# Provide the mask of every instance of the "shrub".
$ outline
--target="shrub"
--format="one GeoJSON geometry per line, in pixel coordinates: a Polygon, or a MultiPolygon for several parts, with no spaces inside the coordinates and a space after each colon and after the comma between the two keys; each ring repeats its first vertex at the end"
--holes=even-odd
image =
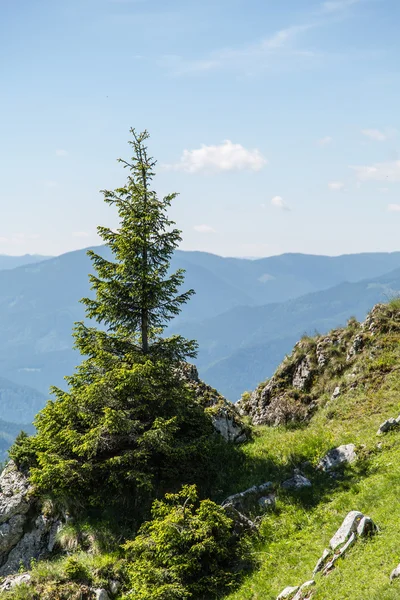
{"type": "Polygon", "coordinates": [[[195,486],[184,486],[179,493],[166,495],[164,500],[154,502],[152,512],[152,520],[142,525],[136,538],[124,544],[124,549],[130,564],[128,571],[130,592],[125,596],[125,600],[164,600],[209,599],[233,588],[238,582],[244,566],[249,564],[248,539],[239,539],[234,533],[232,520],[226,514],[222,507],[209,500],[198,501],[195,486]]]}

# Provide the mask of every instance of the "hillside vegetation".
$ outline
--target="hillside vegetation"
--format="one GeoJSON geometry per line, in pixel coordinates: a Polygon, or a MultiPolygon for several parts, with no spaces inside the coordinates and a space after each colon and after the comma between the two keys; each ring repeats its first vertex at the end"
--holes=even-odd
{"type": "MultiPolygon", "coordinates": [[[[400,596],[400,580],[390,583],[389,575],[399,562],[400,520],[400,475],[398,469],[400,458],[400,427],[377,438],[377,431],[382,422],[399,414],[400,407],[400,300],[375,307],[363,325],[351,320],[346,328],[332,331],[328,336],[302,339],[275,374],[281,401],[285,406],[285,425],[271,426],[261,425],[253,427],[253,438],[239,448],[231,446],[230,457],[225,455],[219,492],[213,494],[213,500],[219,502],[227,495],[270,481],[276,496],[275,505],[262,514],[258,537],[253,537],[251,554],[254,566],[236,591],[229,595],[220,590],[208,595],[188,595],[181,598],[226,598],[230,600],[274,600],[285,587],[298,585],[311,579],[316,562],[349,511],[357,510],[370,516],[380,529],[375,536],[361,540],[338,561],[334,570],[326,576],[316,574],[313,600],[335,600],[339,597],[351,600],[394,600],[400,596]],[[342,444],[354,444],[358,460],[351,464],[345,464],[332,475],[317,468],[320,459],[331,449],[342,444]],[[282,489],[281,483],[291,477],[295,468],[300,468],[313,486],[298,490],[282,489]],[[292,387],[293,375],[304,359],[311,359],[312,374],[302,389],[292,387]],[[313,363],[317,348],[324,347],[326,360],[323,364],[313,363]],[[290,398],[296,400],[292,405],[286,401],[290,398]]],[[[83,583],[69,583],[68,568],[73,557],[87,581],[100,583],[109,577],[124,579],[124,560],[114,544],[113,552],[101,550],[88,541],[79,543],[72,531],[60,537],[62,547],[70,547],[70,558],[58,557],[47,563],[37,563],[32,572],[32,583],[5,594],[3,598],[18,599],[32,598],[32,585],[42,590],[43,598],[55,599],[54,590],[63,588],[82,593],[83,583]],[[85,547],[91,549],[89,554],[82,554],[85,547]]],[[[260,394],[272,380],[260,385],[252,396],[246,394],[240,404],[249,414],[260,403],[260,394]]],[[[87,539],[100,536],[88,530],[87,539]]],[[[114,598],[126,598],[121,590],[114,598]]],[[[164,598],[179,598],[171,593],[164,598]]],[[[250,511],[249,516],[254,519],[256,513],[250,511]]]]}

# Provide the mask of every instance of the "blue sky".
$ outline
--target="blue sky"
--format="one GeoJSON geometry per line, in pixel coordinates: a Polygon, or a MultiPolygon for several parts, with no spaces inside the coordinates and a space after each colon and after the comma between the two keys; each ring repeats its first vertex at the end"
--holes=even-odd
{"type": "Polygon", "coordinates": [[[290,251],[334,255],[351,252],[400,250],[400,110],[400,40],[398,34],[400,7],[398,0],[67,0],[0,0],[1,128],[0,253],[16,254],[31,253],[56,254],[97,243],[96,225],[117,225],[115,214],[102,200],[98,190],[122,185],[126,176],[115,158],[129,156],[129,127],[151,131],[150,150],[158,161],[155,187],[159,193],[180,192],[171,212],[183,232],[183,247],[234,256],[266,256],[290,251]]]}

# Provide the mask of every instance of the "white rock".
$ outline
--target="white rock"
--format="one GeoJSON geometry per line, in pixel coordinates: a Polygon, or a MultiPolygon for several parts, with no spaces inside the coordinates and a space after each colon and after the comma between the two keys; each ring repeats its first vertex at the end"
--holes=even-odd
{"type": "Polygon", "coordinates": [[[334,550],[346,542],[350,538],[351,534],[357,531],[357,527],[364,516],[361,512],[357,511],[351,511],[345,518],[342,524],[330,541],[330,547],[334,550]]]}
{"type": "Polygon", "coordinates": [[[299,586],[294,587],[288,586],[280,593],[276,600],[292,600],[294,596],[297,592],[299,590],[299,586]]]}
{"type": "Polygon", "coordinates": [[[0,591],[8,591],[24,583],[28,583],[31,579],[31,575],[28,573],[23,573],[23,574],[7,577],[0,587],[0,591]]]}
{"type": "Polygon", "coordinates": [[[399,428],[400,424],[400,422],[398,419],[390,418],[389,419],[382,423],[379,428],[377,432],[377,435],[382,435],[387,432],[395,429],[399,428]]]}
{"type": "Polygon", "coordinates": [[[327,561],[329,557],[332,553],[330,549],[325,549],[322,555],[318,561],[313,571],[313,576],[317,573],[322,570],[327,561]]]}
{"type": "Polygon", "coordinates": [[[348,444],[346,445],[342,445],[329,451],[320,461],[318,464],[318,468],[322,469],[324,471],[329,471],[345,463],[349,463],[350,464],[357,460],[357,456],[355,452],[355,444],[348,444]]]}
{"type": "Polygon", "coordinates": [[[390,581],[392,581],[392,580],[400,577],[400,563],[392,572],[390,576],[390,581]]]}
{"type": "Polygon", "coordinates": [[[309,581],[305,582],[300,588],[294,597],[293,600],[305,600],[305,595],[314,585],[315,587],[315,583],[314,579],[309,581]]]}
{"type": "Polygon", "coordinates": [[[108,592],[104,589],[95,589],[93,590],[96,596],[96,600],[110,600],[110,598],[108,592]]]}
{"type": "Polygon", "coordinates": [[[370,534],[374,533],[377,529],[377,528],[375,524],[371,518],[367,516],[364,516],[361,520],[357,527],[357,535],[360,537],[365,537],[370,534]]]}
{"type": "Polygon", "coordinates": [[[284,489],[300,489],[306,487],[311,487],[311,482],[303,475],[301,473],[298,469],[296,469],[293,477],[283,482],[281,485],[284,489]]]}
{"type": "Polygon", "coordinates": [[[113,580],[109,582],[109,587],[111,594],[115,595],[116,594],[117,594],[121,587],[121,583],[120,582],[116,580],[113,580]]]}
{"type": "Polygon", "coordinates": [[[333,400],[340,396],[341,390],[339,386],[337,386],[334,391],[331,397],[332,401],[333,400]]]}

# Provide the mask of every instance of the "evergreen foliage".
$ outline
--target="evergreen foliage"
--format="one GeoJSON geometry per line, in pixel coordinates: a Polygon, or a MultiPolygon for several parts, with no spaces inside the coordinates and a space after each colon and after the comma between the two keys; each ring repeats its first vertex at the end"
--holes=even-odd
{"type": "Polygon", "coordinates": [[[136,538],[126,543],[124,547],[129,561],[130,591],[124,598],[128,600],[187,600],[191,598],[198,600],[221,597],[238,582],[244,566],[248,560],[248,541],[245,537],[240,540],[233,534],[233,523],[221,507],[210,500],[204,500],[199,503],[195,486],[185,486],[178,494],[167,494],[164,500],[155,502],[152,511],[152,520],[143,524],[136,538]]]}
{"type": "Polygon", "coordinates": [[[138,134],[131,129],[133,156],[130,162],[119,159],[129,172],[125,187],[103,192],[106,203],[116,206],[120,219],[118,231],[99,226],[99,233],[111,250],[115,263],[89,251],[97,274],[90,276],[96,299],[83,298],[87,316],[105,326],[105,330],[89,327],[83,322],[77,323],[74,331],[75,345],[85,358],[74,374],[66,378],[69,385],[68,391],[52,388],[55,397],[36,418],[37,435],[32,438],[20,438],[9,454],[17,463],[30,469],[31,479],[40,494],[49,494],[74,510],[90,509],[97,515],[117,517],[134,524],[145,515],[153,498],[184,483],[196,482],[205,486],[214,478],[208,462],[217,443],[210,420],[196,400],[194,394],[182,381],[177,368],[184,357],[196,355],[196,343],[177,336],[162,338],[163,329],[194,291],[180,293],[184,272],[169,273],[169,260],[181,237],[165,213],[176,194],[171,194],[160,200],[150,186],[155,163],[148,155],[145,145],[149,133],[138,134]]]}

